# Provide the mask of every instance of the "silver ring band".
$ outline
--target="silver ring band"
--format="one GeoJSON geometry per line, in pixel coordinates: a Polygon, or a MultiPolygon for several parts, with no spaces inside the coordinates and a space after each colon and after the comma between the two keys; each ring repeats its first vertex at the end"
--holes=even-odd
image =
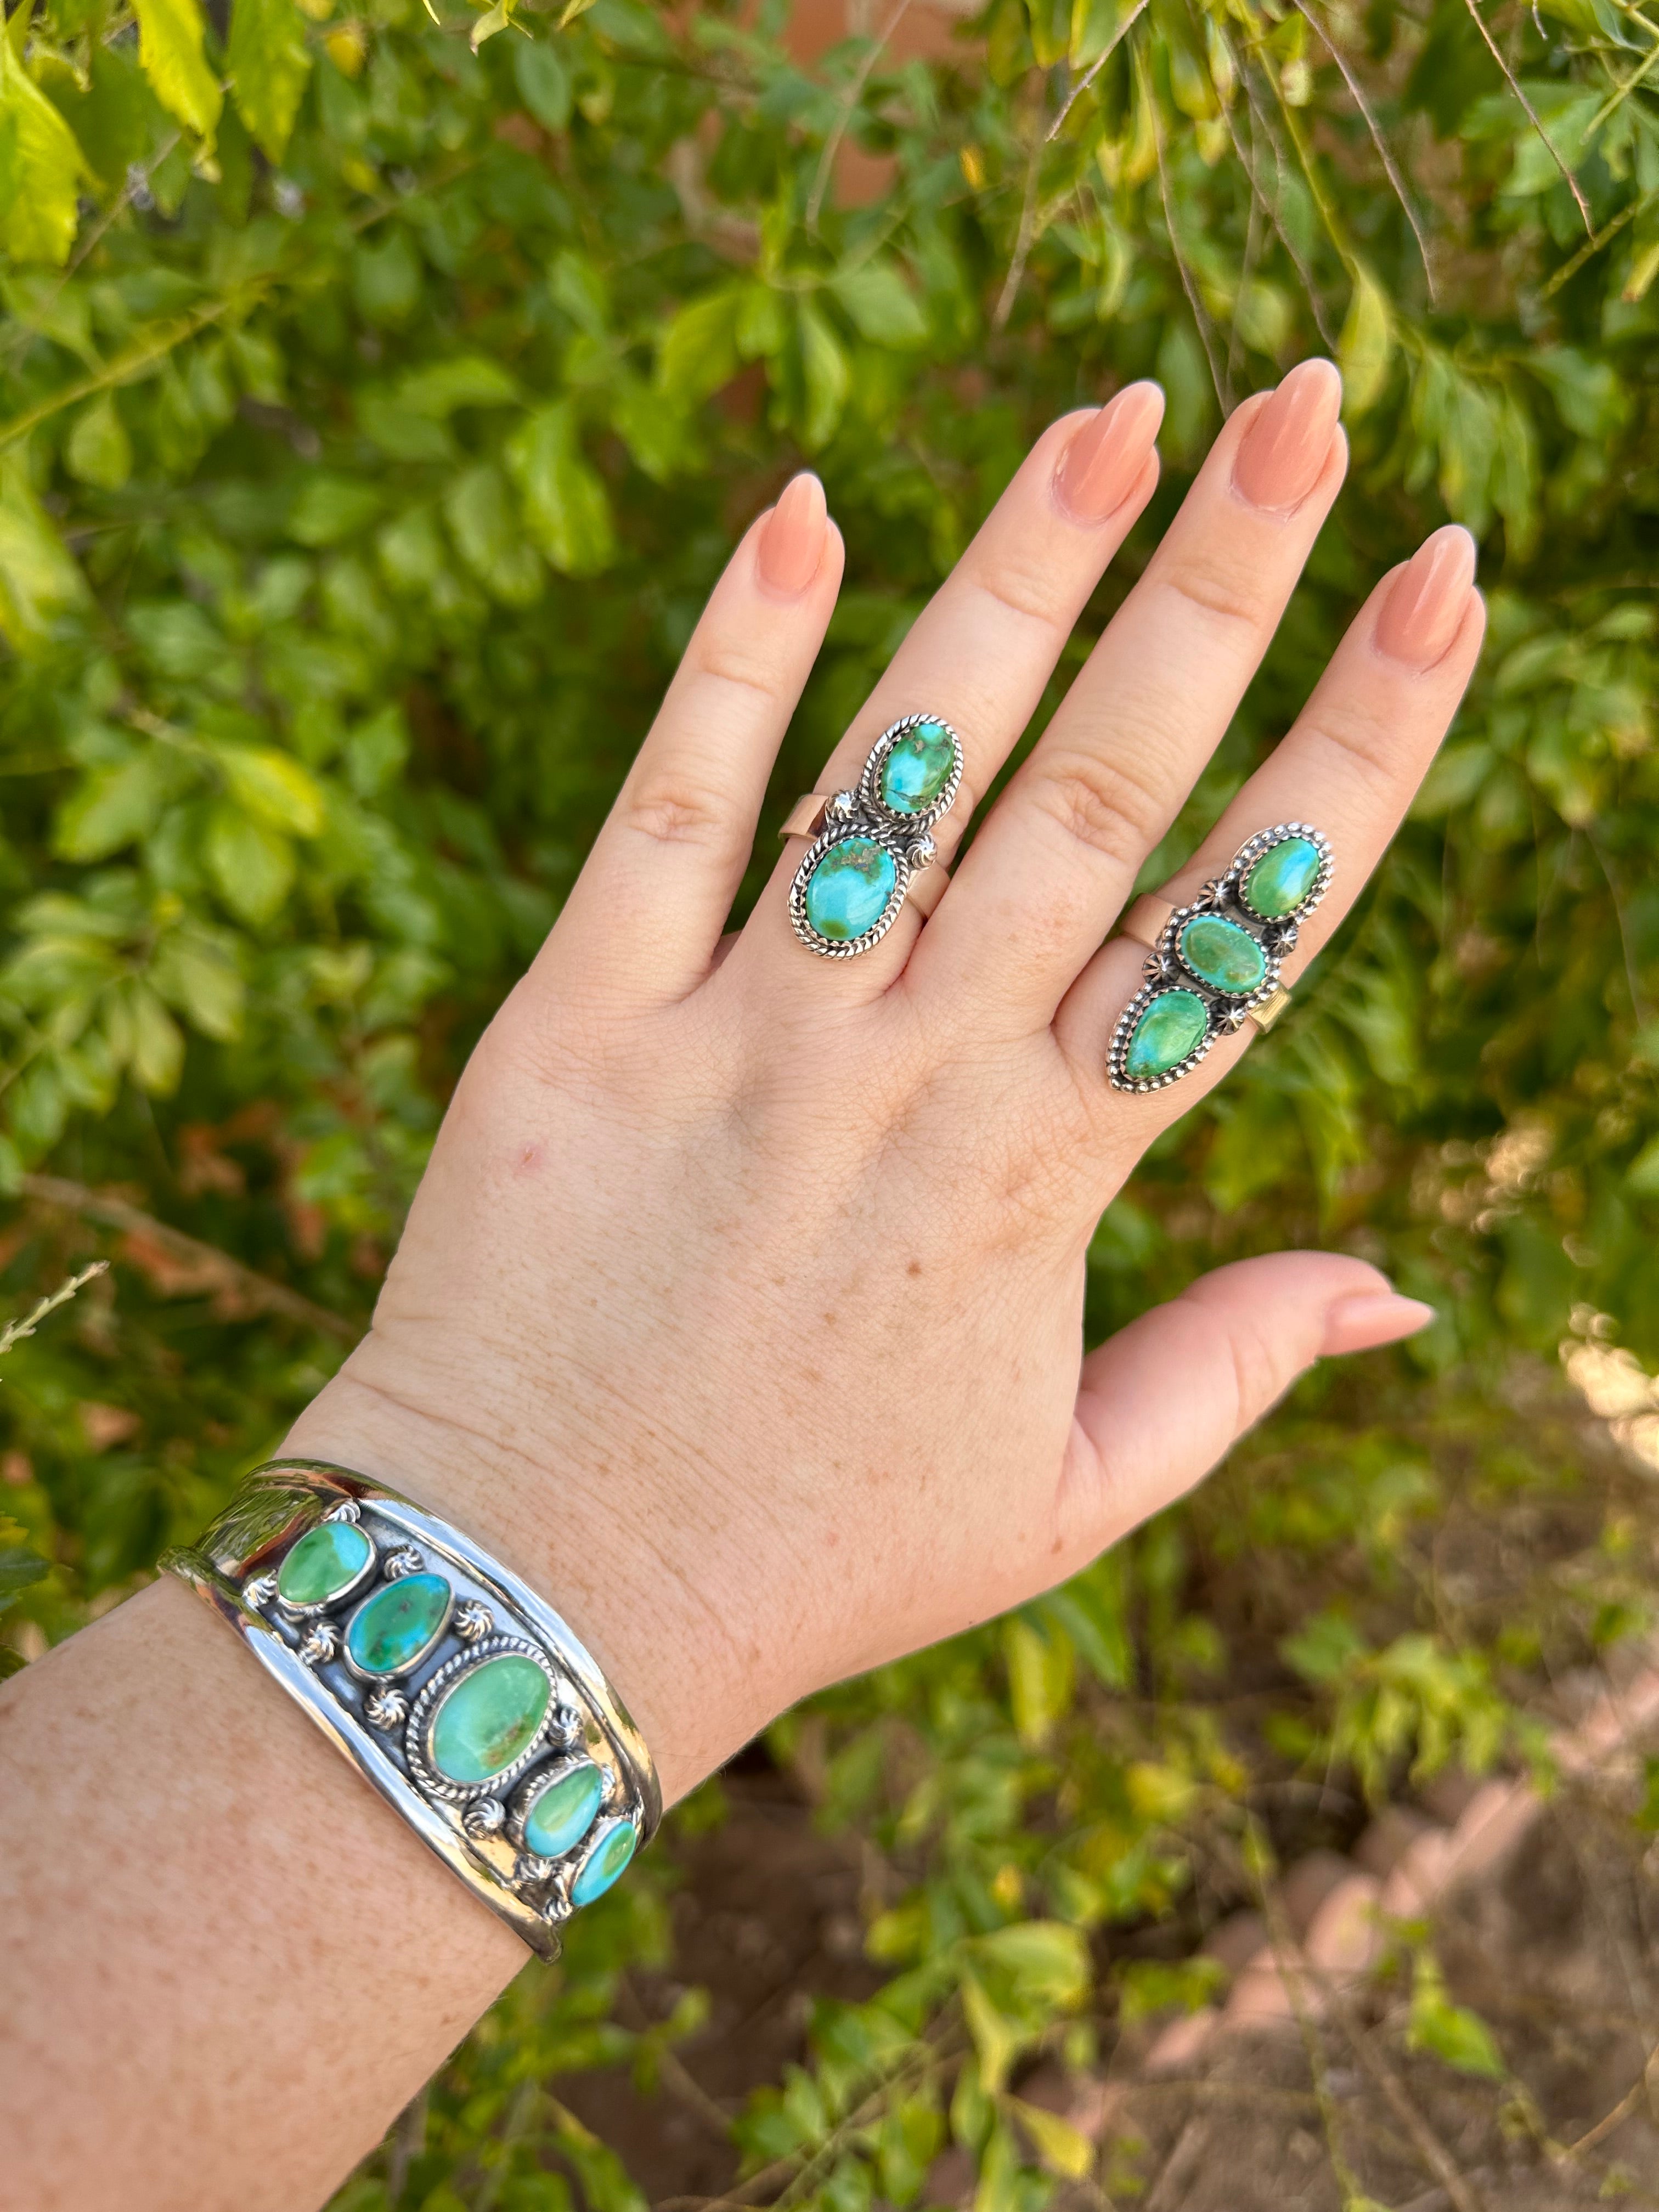
{"type": "Polygon", "coordinates": [[[283,1459],[254,1471],[195,1545],[167,1551],[160,1565],[186,1581],[437,1856],[544,1959],[558,1957],[562,1922],[606,1889],[661,1821],[660,1789],[647,1747],[596,1662],[556,1611],[459,1530],[382,1484],[328,1463],[283,1459]]]}

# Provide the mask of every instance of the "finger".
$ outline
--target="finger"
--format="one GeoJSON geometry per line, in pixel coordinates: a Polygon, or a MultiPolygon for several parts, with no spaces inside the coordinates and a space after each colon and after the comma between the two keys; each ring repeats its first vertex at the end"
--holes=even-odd
{"type": "MultiPolygon", "coordinates": [[[[1164,406],[1155,385],[1130,386],[1102,410],[1064,417],[1041,437],[946,581],[921,613],[826,768],[817,788],[826,793],[854,786],[876,737],[907,713],[943,716],[960,734],[965,757],[963,784],[955,805],[933,831],[942,857],[948,859],[981,796],[1034,713],[1068,635],[1104,568],[1150,497],[1158,477],[1154,442],[1164,406]]],[[[757,909],[734,967],[800,980],[810,959],[789,927],[787,890],[808,845],[793,837],[757,909]]],[[[855,997],[878,994],[902,967],[921,921],[908,907],[884,939],[866,956],[829,963],[816,984],[855,997]]]]}
{"type": "MultiPolygon", "coordinates": [[[[1381,857],[1434,757],[1473,672],[1484,630],[1484,608],[1474,585],[1475,548],[1467,531],[1449,525],[1384,580],[1359,613],[1291,732],[1239,793],[1192,860],[1161,893],[1175,906],[1191,900],[1255,833],[1291,818],[1310,823],[1332,842],[1335,864],[1330,892],[1299,927],[1296,948],[1285,962],[1284,980],[1290,983],[1332,934],[1381,857]]],[[[1234,1066],[1254,1031],[1220,1040],[1194,1069],[1163,1089],[1143,1096],[1109,1090],[1106,1056],[1112,1030],[1139,986],[1146,947],[1121,936],[1102,947],[1079,979],[1055,1021],[1056,1036],[1101,1100],[1109,1133],[1108,1172],[1115,1173],[1234,1066]]]]}
{"type": "Polygon", "coordinates": [[[1244,403],[1225,427],[1158,550],[1097,644],[1042,738],[980,832],[928,930],[908,981],[983,1021],[1046,1026],[1223,735],[1271,639],[1344,475],[1346,447],[1338,424],[1341,380],[1329,362],[1303,362],[1271,397],[1244,403]]]}
{"type": "Polygon", "coordinates": [[[1397,1294],[1379,1272],[1353,1257],[1322,1252],[1285,1252],[1230,1265],[1201,1278],[1174,1300],[1142,1316],[1086,1358],[1060,1484],[1058,1530],[1068,1574],[1194,1486],[1317,1358],[1381,1346],[1414,1333],[1435,1318],[1431,1307],[1397,1294]]]}
{"type": "Polygon", "coordinates": [[[753,843],[757,817],[778,747],[822,642],[839,588],[843,557],[840,534],[828,520],[822,485],[811,473],[796,476],[772,510],[751,526],[714,589],[656,717],[550,941],[550,957],[577,958],[588,979],[644,999],[681,997],[705,976],[753,843]]]}

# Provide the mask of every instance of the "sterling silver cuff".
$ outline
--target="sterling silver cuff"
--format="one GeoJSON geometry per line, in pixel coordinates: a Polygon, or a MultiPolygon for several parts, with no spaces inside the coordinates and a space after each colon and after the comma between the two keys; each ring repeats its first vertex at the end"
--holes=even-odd
{"type": "Polygon", "coordinates": [[[460,1532],[383,1485],[340,1468],[305,1461],[275,1461],[252,1474],[195,1545],[168,1551],[161,1560],[240,1633],[250,1651],[438,1856],[544,1959],[558,1957],[562,1922],[609,1888],[661,1820],[660,1790],[648,1750],[600,1668],[558,1614],[460,1532]]]}

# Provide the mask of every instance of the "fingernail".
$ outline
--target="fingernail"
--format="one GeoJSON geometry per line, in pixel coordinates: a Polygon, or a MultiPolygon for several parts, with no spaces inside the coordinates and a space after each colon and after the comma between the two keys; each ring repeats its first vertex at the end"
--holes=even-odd
{"type": "Polygon", "coordinates": [[[805,590],[817,574],[823,554],[827,529],[827,503],[821,482],[811,472],[802,472],[790,481],[763,527],[757,554],[757,572],[763,585],[780,596],[794,597],[805,590]]]}
{"type": "Polygon", "coordinates": [[[1338,422],[1342,397],[1341,378],[1332,362],[1315,358],[1301,363],[1286,376],[1249,427],[1234,462],[1233,482],[1237,492],[1256,507],[1281,514],[1294,510],[1313,489],[1322,471],[1338,422]]]}
{"type": "Polygon", "coordinates": [[[1054,478],[1058,501],[1076,521],[1091,526],[1103,522],[1121,505],[1142,477],[1164,414],[1164,393],[1155,383],[1140,382],[1127,388],[1080,427],[1066,446],[1054,478]]]}
{"type": "Polygon", "coordinates": [[[1425,1303],[1389,1291],[1353,1293],[1337,1300],[1328,1311],[1322,1356],[1335,1356],[1378,1346],[1415,1334],[1436,1319],[1435,1309],[1425,1303]]]}
{"type": "Polygon", "coordinates": [[[1471,534],[1460,526],[1449,525],[1431,535],[1394,580],[1377,618],[1376,638],[1379,650],[1418,669],[1427,669],[1441,658],[1455,639],[1467,609],[1476,567],[1477,550],[1471,534]]]}

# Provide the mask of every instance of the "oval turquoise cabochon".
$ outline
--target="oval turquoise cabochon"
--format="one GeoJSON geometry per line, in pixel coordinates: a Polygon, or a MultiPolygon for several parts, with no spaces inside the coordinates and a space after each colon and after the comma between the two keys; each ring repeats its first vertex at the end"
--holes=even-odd
{"type": "Polygon", "coordinates": [[[1158,993],[1146,1007],[1131,1036],[1125,1057],[1126,1073],[1132,1081],[1146,1081],[1165,1073],[1185,1060],[1204,1037],[1209,1020],[1205,1001],[1194,992],[1176,988],[1158,993]]]}
{"type": "Polygon", "coordinates": [[[1266,957],[1259,939],[1238,924],[1218,915],[1205,915],[1188,921],[1180,933],[1180,953],[1184,963],[1194,974],[1214,989],[1235,994],[1252,993],[1260,988],[1267,975],[1266,957]]]}
{"type": "Polygon", "coordinates": [[[934,803],[948,783],[955,765],[956,750],[949,727],[935,719],[923,719],[894,741],[881,767],[879,788],[882,802],[892,811],[905,814],[921,813],[934,803]]]}
{"type": "Polygon", "coordinates": [[[848,942],[865,935],[878,923],[893,894],[896,882],[896,866],[893,855],[880,843],[869,837],[851,836],[830,847],[814,867],[804,896],[807,922],[819,936],[830,942],[848,942]]]}
{"type": "Polygon", "coordinates": [[[575,1876],[570,1893],[573,1904],[579,1907],[589,1904],[610,1888],[630,1862],[637,1844],[637,1833],[632,1821],[623,1818],[605,1828],[575,1876]]]}
{"type": "Polygon", "coordinates": [[[549,1783],[536,1797],[524,1823],[525,1846],[538,1856],[552,1859],[571,1850],[586,1834],[598,1813],[604,1795],[605,1778],[596,1764],[584,1760],[549,1783]]]}
{"type": "Polygon", "coordinates": [[[376,1676],[393,1676],[410,1670],[428,1652],[447,1624],[453,1596],[452,1587],[443,1576],[422,1571],[386,1583],[363,1601],[348,1624],[344,1640],[348,1656],[362,1674],[376,1676]]]}
{"type": "Polygon", "coordinates": [[[1292,836],[1280,841],[1255,860],[1246,872],[1242,887],[1243,901],[1255,914],[1267,919],[1282,919],[1292,914],[1309,896],[1319,875],[1322,857],[1317,846],[1306,837],[1292,836]]]}
{"type": "Polygon", "coordinates": [[[290,1549],[277,1572],[277,1595],[294,1607],[321,1606],[349,1589],[361,1577],[374,1555],[371,1540],[361,1527],[351,1522],[325,1522],[306,1532],[290,1549]]]}
{"type": "Polygon", "coordinates": [[[439,1700],[430,1724],[430,1755],[433,1765],[448,1780],[461,1784],[482,1784],[504,1772],[521,1759],[538,1737],[552,1698],[552,1683],[545,1669],[526,1655],[509,1651],[484,1660],[462,1671],[439,1700]]]}

